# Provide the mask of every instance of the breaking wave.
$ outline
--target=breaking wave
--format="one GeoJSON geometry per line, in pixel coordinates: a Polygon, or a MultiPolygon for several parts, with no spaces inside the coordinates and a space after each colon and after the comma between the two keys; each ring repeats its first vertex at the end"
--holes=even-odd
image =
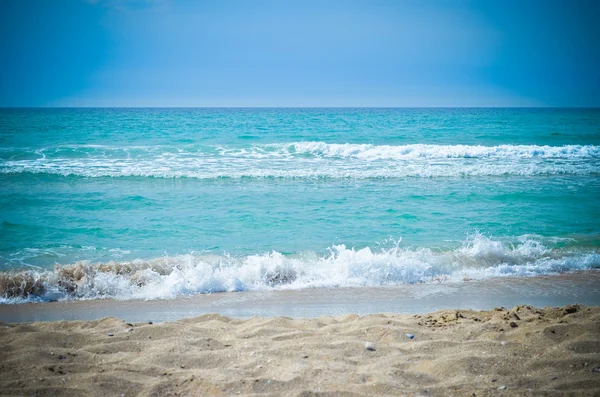
{"type": "Polygon", "coordinates": [[[187,145],[182,147],[162,146],[139,146],[117,147],[94,145],[75,145],[41,149],[23,148],[0,148],[0,173],[8,174],[23,173],[40,173],[87,177],[121,177],[134,176],[164,178],[182,177],[204,179],[227,178],[352,178],[451,177],[516,175],[591,175],[600,173],[600,146],[590,145],[545,146],[523,145],[478,146],[474,145],[430,145],[422,144],[404,145],[334,144],[322,142],[297,142],[281,144],[269,144],[240,147],[187,145]]]}
{"type": "Polygon", "coordinates": [[[470,145],[436,145],[418,144],[395,146],[385,145],[355,144],[329,144],[322,142],[299,142],[280,146],[285,150],[292,153],[305,153],[319,157],[361,158],[370,160],[387,159],[400,160],[426,158],[430,159],[459,158],[559,158],[567,159],[580,158],[600,158],[600,147],[589,145],[585,146],[577,145],[557,146],[559,147],[547,146],[525,145],[476,146],[470,145]]]}
{"type": "Polygon", "coordinates": [[[426,248],[400,248],[400,241],[390,248],[372,249],[368,247],[360,249],[349,248],[343,245],[333,245],[324,256],[309,252],[286,255],[274,252],[238,257],[226,255],[191,255],[167,256],[153,259],[123,262],[91,263],[83,261],[67,265],[56,265],[53,271],[32,270],[0,273],[0,303],[15,303],[35,300],[92,299],[110,298],[119,299],[159,299],[194,294],[256,290],[322,288],[360,286],[376,286],[409,283],[458,282],[506,276],[529,276],[600,268],[600,254],[596,248],[577,249],[571,248],[548,248],[541,239],[525,236],[515,243],[502,242],[477,234],[468,238],[460,247],[450,250],[434,250],[426,248]]]}

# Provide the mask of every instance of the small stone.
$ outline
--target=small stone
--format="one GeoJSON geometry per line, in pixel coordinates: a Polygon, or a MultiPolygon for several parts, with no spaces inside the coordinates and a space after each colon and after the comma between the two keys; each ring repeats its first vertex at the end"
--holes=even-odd
{"type": "Polygon", "coordinates": [[[510,327],[515,328],[519,326],[515,323],[515,322],[511,322],[509,323],[510,327]]]}
{"type": "Polygon", "coordinates": [[[109,338],[110,337],[114,336],[114,333],[108,333],[109,338]]]}
{"type": "Polygon", "coordinates": [[[414,339],[415,335],[410,333],[406,333],[408,334],[405,334],[407,338],[412,339],[414,339]]]}
{"type": "Polygon", "coordinates": [[[133,327],[133,324],[131,323],[126,323],[126,326],[131,327],[133,327]]]}
{"type": "Polygon", "coordinates": [[[550,379],[553,381],[559,379],[557,378],[559,377],[555,376],[550,379]]]}
{"type": "Polygon", "coordinates": [[[501,345],[506,346],[508,343],[509,342],[503,341],[502,340],[501,345]]]}
{"type": "Polygon", "coordinates": [[[154,323],[152,321],[148,321],[148,324],[151,325],[154,323]]]}
{"type": "Polygon", "coordinates": [[[365,345],[365,349],[369,351],[375,351],[376,349],[376,347],[374,343],[370,342],[366,342],[365,345]]]}
{"type": "Polygon", "coordinates": [[[183,369],[185,368],[185,365],[180,365],[180,368],[183,369]]]}
{"type": "Polygon", "coordinates": [[[498,390],[505,390],[507,387],[504,385],[503,385],[499,387],[498,386],[498,390]]]}

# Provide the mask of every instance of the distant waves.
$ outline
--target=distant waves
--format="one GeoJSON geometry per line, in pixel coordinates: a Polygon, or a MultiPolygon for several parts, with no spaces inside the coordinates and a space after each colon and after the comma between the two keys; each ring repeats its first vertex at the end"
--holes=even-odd
{"type": "Polygon", "coordinates": [[[204,179],[227,178],[282,178],[297,179],[346,178],[350,179],[415,177],[420,178],[486,176],[591,175],[600,173],[600,146],[592,145],[539,146],[533,145],[510,145],[488,146],[466,145],[427,145],[423,144],[403,145],[333,144],[322,142],[296,142],[245,146],[205,146],[197,145],[167,146],[141,146],[119,147],[96,145],[62,146],[38,149],[20,148],[0,148],[0,174],[35,173],[87,177],[125,177],[130,176],[164,178],[191,178],[204,179]]]}

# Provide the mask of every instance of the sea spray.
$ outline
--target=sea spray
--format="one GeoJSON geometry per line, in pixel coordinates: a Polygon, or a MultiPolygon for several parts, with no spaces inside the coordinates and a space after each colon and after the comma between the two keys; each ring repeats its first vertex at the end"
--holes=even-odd
{"type": "Polygon", "coordinates": [[[390,285],[406,283],[458,282],[504,276],[530,276],[600,268],[600,253],[593,249],[554,249],[546,247],[541,241],[528,238],[516,243],[502,242],[477,233],[469,237],[460,247],[448,250],[434,250],[427,248],[404,248],[399,245],[374,250],[368,247],[357,249],[339,245],[330,246],[327,254],[321,255],[310,252],[286,255],[275,251],[271,252],[237,257],[228,255],[195,254],[161,257],[149,260],[138,260],[123,262],[91,263],[83,261],[68,265],[56,265],[53,271],[35,271],[5,272],[0,274],[0,292],[4,303],[28,300],[113,298],[118,299],[149,299],[172,298],[189,294],[278,289],[292,289],[390,285]]]}

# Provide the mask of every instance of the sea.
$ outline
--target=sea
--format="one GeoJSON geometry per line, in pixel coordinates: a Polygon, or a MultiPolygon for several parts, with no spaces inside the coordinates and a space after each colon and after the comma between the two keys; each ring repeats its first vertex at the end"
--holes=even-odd
{"type": "Polygon", "coordinates": [[[600,268],[600,109],[514,108],[40,108],[32,109],[0,109],[0,303],[102,299],[167,299],[200,294],[247,291],[314,290],[429,284],[463,283],[508,277],[515,278],[588,271],[600,268]]]}

